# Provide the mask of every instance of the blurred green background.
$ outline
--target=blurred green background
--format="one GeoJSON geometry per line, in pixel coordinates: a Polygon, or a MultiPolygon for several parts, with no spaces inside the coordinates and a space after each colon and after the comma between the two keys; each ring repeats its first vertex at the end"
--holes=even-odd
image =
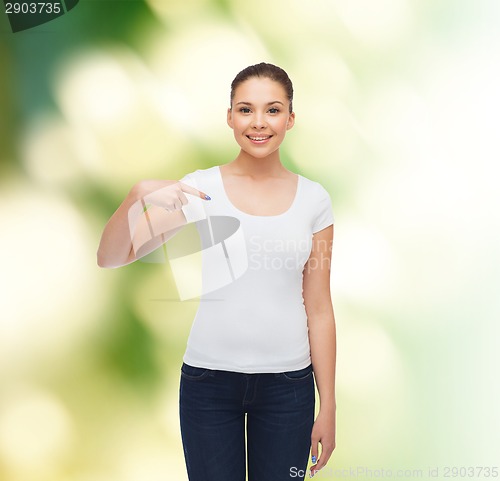
{"type": "Polygon", "coordinates": [[[180,178],[187,172],[228,162],[239,152],[225,121],[230,82],[241,68],[265,60],[286,68],[294,83],[297,120],[281,151],[286,167],[321,183],[331,192],[336,219],[332,282],[338,330],[338,446],[319,479],[391,477],[401,479],[464,477],[481,480],[487,473],[453,472],[452,467],[500,466],[500,403],[498,342],[500,313],[500,220],[497,181],[500,66],[500,6],[496,0],[368,0],[269,1],[185,0],[114,1],[83,0],[71,11],[55,21],[12,35],[6,16],[0,14],[0,479],[8,481],[134,481],[187,480],[178,423],[179,369],[197,302],[178,302],[168,265],[137,263],[114,271],[97,268],[95,254],[104,224],[136,181],[146,178],[180,178]]]}

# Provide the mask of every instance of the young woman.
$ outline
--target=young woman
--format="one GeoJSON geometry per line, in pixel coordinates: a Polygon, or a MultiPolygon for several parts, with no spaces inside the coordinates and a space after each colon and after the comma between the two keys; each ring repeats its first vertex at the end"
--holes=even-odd
{"type": "Polygon", "coordinates": [[[292,83],[284,70],[271,64],[262,63],[243,69],[231,85],[231,105],[227,113],[227,121],[241,150],[233,162],[188,174],[180,181],[143,181],[136,184],[105,227],[98,253],[98,264],[103,267],[116,267],[130,263],[164,243],[188,222],[189,194],[198,196],[208,216],[231,216],[239,220],[246,246],[246,270],[242,275],[211,293],[202,293],[200,305],[191,329],[181,369],[180,394],[180,424],[189,481],[245,481],[248,462],[248,481],[280,481],[304,477],[310,450],[313,464],[310,475],[326,465],[335,447],[335,380],[336,346],[335,322],[330,293],[330,269],[333,234],[333,217],[329,195],[320,184],[289,171],[281,164],[279,148],[295,121],[292,83]],[[315,382],[319,391],[320,410],[315,420],[315,382]]]}

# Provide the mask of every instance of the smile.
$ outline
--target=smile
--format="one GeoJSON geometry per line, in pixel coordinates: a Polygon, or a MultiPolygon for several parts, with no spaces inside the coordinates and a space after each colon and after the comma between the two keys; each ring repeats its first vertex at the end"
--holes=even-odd
{"type": "Polygon", "coordinates": [[[272,136],[273,135],[263,136],[253,136],[247,135],[247,139],[248,137],[252,142],[259,143],[264,143],[268,141],[272,136]]]}

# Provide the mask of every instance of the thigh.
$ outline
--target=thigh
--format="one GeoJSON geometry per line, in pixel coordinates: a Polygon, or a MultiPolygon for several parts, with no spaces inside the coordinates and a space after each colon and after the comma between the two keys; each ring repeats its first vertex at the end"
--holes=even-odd
{"type": "Polygon", "coordinates": [[[245,481],[246,464],[245,459],[245,415],[238,403],[238,393],[237,378],[224,377],[220,371],[194,367],[183,363],[181,370],[179,401],[180,428],[188,477],[190,481],[245,481]]]}
{"type": "Polygon", "coordinates": [[[311,433],[314,422],[315,394],[312,366],[297,371],[275,374],[266,374],[266,381],[261,383],[258,401],[248,412],[247,417],[248,467],[249,481],[282,481],[294,479],[298,479],[298,473],[304,473],[306,469],[311,445],[311,433]]]}

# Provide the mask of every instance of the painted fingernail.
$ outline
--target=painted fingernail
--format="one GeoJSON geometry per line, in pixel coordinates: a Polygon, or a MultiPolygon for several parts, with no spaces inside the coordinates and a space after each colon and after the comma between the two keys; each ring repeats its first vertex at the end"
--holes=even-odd
{"type": "Polygon", "coordinates": [[[316,463],[317,459],[316,456],[312,455],[312,459],[311,457],[313,463],[316,463]]]}
{"type": "Polygon", "coordinates": [[[206,195],[205,196],[206,201],[207,200],[211,200],[210,196],[206,195]]]}

